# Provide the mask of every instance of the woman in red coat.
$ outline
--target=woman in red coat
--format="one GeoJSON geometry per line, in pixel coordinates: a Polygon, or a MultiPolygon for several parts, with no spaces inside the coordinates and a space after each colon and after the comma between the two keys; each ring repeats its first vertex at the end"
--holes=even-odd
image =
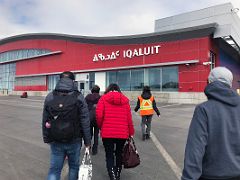
{"type": "Polygon", "coordinates": [[[129,99],[121,93],[119,86],[116,84],[110,84],[106,90],[104,95],[100,99],[98,103],[96,108],[96,112],[97,124],[101,131],[101,135],[106,155],[106,164],[109,176],[111,180],[119,180],[122,167],[122,158],[121,156],[123,147],[126,141],[129,137],[134,135],[134,129],[131,112],[129,101],[129,99]]]}

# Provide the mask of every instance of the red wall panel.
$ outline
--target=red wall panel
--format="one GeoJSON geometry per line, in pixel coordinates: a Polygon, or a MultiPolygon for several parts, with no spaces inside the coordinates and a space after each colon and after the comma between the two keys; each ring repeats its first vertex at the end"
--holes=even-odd
{"type": "MultiPolygon", "coordinates": [[[[143,44],[108,45],[94,44],[86,44],[77,42],[62,40],[52,40],[48,39],[36,40],[24,40],[10,43],[0,46],[0,52],[16,49],[25,49],[32,48],[49,49],[53,51],[62,51],[61,54],[40,57],[18,62],[16,64],[16,76],[32,75],[60,72],[68,70],[75,71],[84,71],[96,69],[107,69],[122,67],[145,65],[149,65],[159,63],[174,62],[192,60],[199,60],[199,63],[188,66],[184,65],[179,65],[179,92],[192,91],[203,91],[203,85],[199,85],[199,83],[204,84],[207,76],[210,70],[209,66],[203,66],[202,63],[209,60],[208,56],[210,49],[216,50],[216,48],[212,48],[213,44],[208,36],[202,38],[198,38],[178,41],[143,44]],[[137,56],[130,58],[123,57],[123,51],[132,50],[156,45],[160,45],[159,52],[148,56],[137,56]],[[100,54],[107,55],[119,51],[119,56],[114,60],[99,61],[95,62],[93,60],[94,56],[100,54]]],[[[15,89],[22,90],[23,87],[16,87],[15,89]]],[[[40,87],[38,88],[46,90],[46,87],[40,87]]]]}
{"type": "Polygon", "coordinates": [[[208,49],[203,45],[208,43],[208,38],[198,38],[200,39],[195,39],[172,42],[163,42],[139,45],[135,44],[125,45],[110,45],[88,44],[84,44],[76,42],[67,41],[59,40],[27,40],[19,42],[13,43],[7,45],[4,50],[10,49],[31,48],[46,48],[55,51],[59,50],[63,52],[60,54],[44,57],[35,58],[30,60],[22,61],[17,62],[16,75],[24,75],[39,74],[59,72],[67,70],[81,70],[124,67],[125,66],[132,66],[143,65],[176,61],[193,60],[199,60],[199,58],[204,59],[207,55],[208,49]],[[146,56],[137,56],[130,58],[123,58],[123,51],[129,49],[133,50],[150,46],[154,46],[155,45],[162,45],[159,49],[159,53],[146,56]],[[93,61],[94,55],[101,54],[106,55],[116,51],[120,52],[118,57],[114,60],[101,61],[95,62],[93,61]]]}
{"type": "Polygon", "coordinates": [[[40,85],[38,86],[15,86],[14,90],[17,91],[47,91],[47,86],[44,86],[40,85]]]}

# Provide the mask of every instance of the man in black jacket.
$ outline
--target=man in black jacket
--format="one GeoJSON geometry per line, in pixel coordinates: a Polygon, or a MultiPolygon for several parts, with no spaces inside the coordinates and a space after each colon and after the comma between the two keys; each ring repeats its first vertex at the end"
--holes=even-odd
{"type": "Polygon", "coordinates": [[[67,71],[60,74],[60,79],[56,86],[54,91],[48,94],[45,100],[43,111],[42,124],[43,141],[50,144],[51,153],[50,168],[48,174],[48,180],[60,180],[61,171],[63,166],[64,160],[67,155],[69,163],[69,180],[77,180],[78,176],[80,153],[83,137],[86,148],[89,148],[91,143],[90,126],[88,108],[83,96],[75,90],[74,83],[74,73],[67,71]]]}
{"type": "Polygon", "coordinates": [[[196,106],[189,130],[185,153],[184,167],[183,171],[182,180],[214,180],[240,180],[240,96],[232,88],[233,75],[226,67],[215,67],[210,73],[208,80],[209,84],[206,87],[204,92],[209,100],[197,106],[196,106]]]}

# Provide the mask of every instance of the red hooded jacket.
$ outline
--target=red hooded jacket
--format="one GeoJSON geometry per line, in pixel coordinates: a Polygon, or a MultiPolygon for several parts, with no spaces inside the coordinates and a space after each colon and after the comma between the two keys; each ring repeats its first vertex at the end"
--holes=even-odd
{"type": "Polygon", "coordinates": [[[134,128],[133,124],[131,111],[129,103],[129,99],[121,93],[119,92],[111,91],[101,97],[97,105],[96,110],[96,115],[98,127],[101,129],[101,137],[104,138],[113,138],[126,139],[130,136],[134,136],[134,128]]]}

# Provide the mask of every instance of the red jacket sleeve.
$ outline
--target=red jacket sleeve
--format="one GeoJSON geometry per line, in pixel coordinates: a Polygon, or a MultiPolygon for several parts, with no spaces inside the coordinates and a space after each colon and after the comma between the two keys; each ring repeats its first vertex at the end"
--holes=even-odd
{"type": "Polygon", "coordinates": [[[127,110],[128,114],[127,116],[128,120],[128,124],[130,125],[128,125],[129,129],[129,136],[133,136],[135,132],[133,123],[132,118],[131,109],[129,104],[127,104],[127,106],[128,112],[127,110]]]}
{"type": "Polygon", "coordinates": [[[96,108],[96,121],[99,128],[101,129],[103,121],[104,115],[104,107],[105,109],[104,105],[104,101],[103,97],[101,97],[98,102],[96,108]]]}

